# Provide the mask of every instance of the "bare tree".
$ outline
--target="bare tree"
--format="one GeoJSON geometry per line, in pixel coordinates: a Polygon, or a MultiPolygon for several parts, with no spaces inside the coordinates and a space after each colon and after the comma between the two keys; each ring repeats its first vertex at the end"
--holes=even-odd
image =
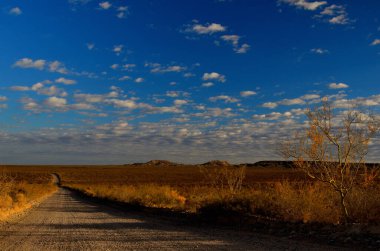
{"type": "Polygon", "coordinates": [[[235,194],[241,190],[246,173],[246,168],[243,166],[236,166],[224,165],[226,166],[210,167],[201,167],[200,170],[203,175],[208,182],[215,188],[222,190],[227,189],[231,194],[235,194]]]}
{"type": "Polygon", "coordinates": [[[370,173],[365,160],[371,139],[375,137],[380,127],[378,122],[375,117],[354,109],[346,110],[340,110],[340,114],[334,114],[334,109],[329,101],[323,100],[322,106],[306,112],[308,120],[308,126],[306,132],[297,134],[296,139],[285,143],[282,148],[282,152],[284,157],[292,159],[296,167],[301,169],[311,178],[327,184],[339,194],[342,213],[345,222],[349,222],[349,214],[346,202],[346,198],[356,184],[365,184],[374,180],[379,173],[379,168],[372,167],[370,173]]]}

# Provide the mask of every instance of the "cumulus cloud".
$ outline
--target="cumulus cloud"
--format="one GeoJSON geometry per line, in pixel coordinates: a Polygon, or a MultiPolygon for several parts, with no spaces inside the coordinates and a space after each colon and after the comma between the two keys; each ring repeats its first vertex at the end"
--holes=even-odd
{"type": "Polygon", "coordinates": [[[289,106],[292,105],[300,105],[305,104],[305,101],[300,98],[296,98],[292,99],[284,99],[278,102],[278,104],[289,106]]]}
{"type": "Polygon", "coordinates": [[[29,58],[23,58],[15,62],[14,67],[25,68],[32,68],[40,70],[43,70],[45,66],[46,62],[47,61],[42,59],[34,60],[33,60],[29,58]]]}
{"type": "Polygon", "coordinates": [[[326,49],[320,48],[314,48],[310,50],[312,53],[316,54],[320,54],[320,55],[324,54],[328,54],[330,52],[326,49]]]}
{"type": "Polygon", "coordinates": [[[45,104],[49,107],[54,108],[64,108],[66,106],[67,102],[68,101],[64,98],[61,98],[53,96],[54,97],[50,97],[45,100],[45,104]]]}
{"type": "Polygon", "coordinates": [[[240,46],[239,43],[239,41],[241,37],[237,35],[222,35],[221,38],[224,41],[232,44],[234,51],[239,54],[243,54],[247,52],[249,50],[250,46],[251,45],[246,44],[246,43],[240,46]]]}
{"type": "Polygon", "coordinates": [[[349,87],[347,84],[343,83],[331,83],[328,85],[329,89],[344,89],[349,87]]]}
{"type": "Polygon", "coordinates": [[[189,101],[185,100],[175,99],[177,100],[173,100],[175,101],[173,102],[175,106],[180,106],[188,104],[188,102],[189,101]]]}
{"type": "Polygon", "coordinates": [[[113,64],[109,67],[112,69],[117,70],[115,69],[119,68],[119,64],[113,64]]]}
{"type": "MultiPolygon", "coordinates": [[[[276,120],[280,119],[283,115],[282,113],[277,112],[273,112],[269,114],[255,114],[251,117],[254,119],[259,120],[276,120]]],[[[290,117],[291,115],[290,113],[290,115],[288,114],[290,117]]]]}
{"type": "Polygon", "coordinates": [[[221,82],[225,82],[226,80],[225,76],[219,73],[215,72],[210,72],[212,73],[204,73],[202,79],[205,81],[213,80],[221,82]]]}
{"type": "Polygon", "coordinates": [[[375,39],[371,44],[372,46],[379,45],[380,43],[380,39],[375,39]]]}
{"type": "Polygon", "coordinates": [[[254,91],[241,91],[240,94],[241,97],[247,97],[252,96],[258,94],[254,91]]]}
{"type": "Polygon", "coordinates": [[[68,71],[64,65],[64,64],[58,61],[52,61],[54,62],[50,62],[48,69],[51,72],[57,72],[63,74],[67,74],[68,72],[68,71]]]}
{"type": "Polygon", "coordinates": [[[137,83],[141,83],[145,81],[144,78],[140,77],[139,77],[135,79],[136,84],[137,83]]]}
{"type": "Polygon", "coordinates": [[[47,70],[51,72],[57,72],[63,74],[67,74],[69,73],[64,64],[56,60],[56,61],[49,62],[43,59],[39,59],[35,60],[28,58],[22,58],[14,63],[13,67],[24,68],[31,68],[41,70],[47,70]]]}
{"type": "Polygon", "coordinates": [[[129,80],[132,78],[129,76],[121,76],[123,77],[119,78],[119,81],[124,81],[129,80]]]}
{"type": "Polygon", "coordinates": [[[145,64],[146,67],[150,67],[151,69],[150,71],[153,73],[160,73],[177,72],[181,72],[186,70],[188,68],[181,66],[177,65],[163,66],[161,64],[155,63],[149,63],[145,64]]]}
{"type": "Polygon", "coordinates": [[[128,6],[121,6],[117,8],[118,13],[117,14],[116,16],[121,19],[123,18],[127,18],[126,17],[128,13],[128,6]]]}
{"type": "Polygon", "coordinates": [[[132,69],[136,67],[136,64],[125,64],[122,66],[123,70],[128,71],[132,71],[132,69]]]}
{"type": "Polygon", "coordinates": [[[55,80],[56,83],[59,83],[67,85],[72,85],[76,84],[76,81],[71,79],[67,79],[63,77],[61,77],[55,80]]]}
{"type": "Polygon", "coordinates": [[[187,32],[193,32],[199,34],[207,34],[209,35],[215,33],[222,32],[226,31],[227,27],[217,23],[205,24],[206,25],[198,24],[196,23],[186,29],[187,32]]]}
{"type": "Polygon", "coordinates": [[[212,102],[220,101],[224,101],[226,103],[235,103],[239,101],[238,99],[231,97],[227,95],[221,95],[217,96],[211,97],[208,99],[212,102]]]}
{"type": "Polygon", "coordinates": [[[214,86],[214,83],[210,82],[204,82],[206,83],[202,83],[202,87],[210,87],[214,86]]]}
{"type": "Polygon", "coordinates": [[[17,16],[22,14],[22,10],[18,7],[14,7],[9,10],[9,14],[17,16]]]}
{"type": "Polygon", "coordinates": [[[100,2],[99,5],[99,7],[102,9],[107,10],[113,5],[107,1],[104,2],[100,2]]]}
{"type": "Polygon", "coordinates": [[[119,56],[122,52],[124,47],[123,45],[114,45],[113,50],[114,53],[119,56]]]}
{"type": "Polygon", "coordinates": [[[262,107],[272,109],[276,108],[278,105],[277,103],[273,102],[266,102],[262,104],[262,107]]]}
{"type": "Polygon", "coordinates": [[[285,3],[305,10],[314,11],[318,9],[320,7],[327,4],[327,2],[325,1],[310,1],[312,2],[305,0],[279,0],[279,3],[285,3]]]}
{"type": "Polygon", "coordinates": [[[308,94],[301,96],[300,99],[306,100],[319,99],[320,97],[320,95],[316,94],[308,94]]]}
{"type": "Polygon", "coordinates": [[[28,91],[31,89],[27,86],[12,86],[11,85],[10,90],[17,91],[28,91]]]}
{"type": "Polygon", "coordinates": [[[95,44],[93,43],[87,43],[86,46],[88,50],[93,50],[95,48],[95,44]]]}
{"type": "Polygon", "coordinates": [[[315,17],[324,19],[331,24],[344,25],[349,23],[353,21],[349,19],[348,14],[345,7],[342,5],[338,5],[332,4],[332,5],[325,7],[321,13],[315,17]]]}

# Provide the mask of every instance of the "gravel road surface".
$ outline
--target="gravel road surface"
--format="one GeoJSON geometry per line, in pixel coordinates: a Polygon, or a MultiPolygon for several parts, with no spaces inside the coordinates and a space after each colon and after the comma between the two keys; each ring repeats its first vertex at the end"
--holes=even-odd
{"type": "Polygon", "coordinates": [[[59,191],[34,208],[30,210],[24,215],[11,223],[0,225],[0,250],[76,250],[204,250],[341,250],[315,243],[301,242],[284,238],[230,230],[224,230],[210,227],[204,228],[183,225],[134,212],[130,213],[117,210],[104,205],[96,204],[78,196],[73,192],[60,188],[59,191]]]}

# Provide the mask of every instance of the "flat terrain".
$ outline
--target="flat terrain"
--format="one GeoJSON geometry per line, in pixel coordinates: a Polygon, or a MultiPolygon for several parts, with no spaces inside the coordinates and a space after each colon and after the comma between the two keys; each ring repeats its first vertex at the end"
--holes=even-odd
{"type": "Polygon", "coordinates": [[[90,202],[65,189],[61,189],[56,193],[47,199],[38,206],[32,209],[23,216],[13,222],[0,226],[0,250],[139,250],[290,250],[334,250],[333,248],[316,243],[300,242],[284,238],[261,235],[253,233],[217,229],[209,227],[205,228],[200,228],[184,225],[135,213],[122,212],[103,205],[90,202]]]}

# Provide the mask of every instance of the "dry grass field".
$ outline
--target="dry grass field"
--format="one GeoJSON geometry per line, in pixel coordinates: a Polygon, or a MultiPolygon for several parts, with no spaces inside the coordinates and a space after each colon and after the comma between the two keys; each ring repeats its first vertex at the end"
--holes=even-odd
{"type": "MultiPolygon", "coordinates": [[[[61,178],[61,185],[79,190],[89,195],[146,207],[167,208],[194,213],[202,213],[208,215],[233,214],[259,216],[283,221],[300,222],[339,223],[342,215],[338,205],[339,198],[326,185],[309,181],[303,172],[284,166],[284,163],[268,162],[259,163],[252,166],[245,167],[246,173],[241,188],[233,192],[225,185],[215,184],[212,177],[206,176],[202,170],[206,167],[199,165],[178,165],[158,161],[145,164],[139,164],[119,166],[16,166],[6,167],[9,173],[21,182],[23,180],[34,184],[47,185],[51,173],[57,173],[61,178]]],[[[380,223],[380,185],[376,182],[365,187],[356,187],[348,200],[352,219],[356,222],[369,223],[380,223]]],[[[207,168],[211,170],[221,168],[210,164],[207,168]]]]}
{"type": "Polygon", "coordinates": [[[11,168],[3,168],[0,171],[0,221],[3,221],[12,215],[29,208],[35,203],[42,200],[42,199],[56,191],[57,187],[53,182],[52,176],[47,172],[43,173],[35,172],[28,169],[18,170],[11,168]]]}

